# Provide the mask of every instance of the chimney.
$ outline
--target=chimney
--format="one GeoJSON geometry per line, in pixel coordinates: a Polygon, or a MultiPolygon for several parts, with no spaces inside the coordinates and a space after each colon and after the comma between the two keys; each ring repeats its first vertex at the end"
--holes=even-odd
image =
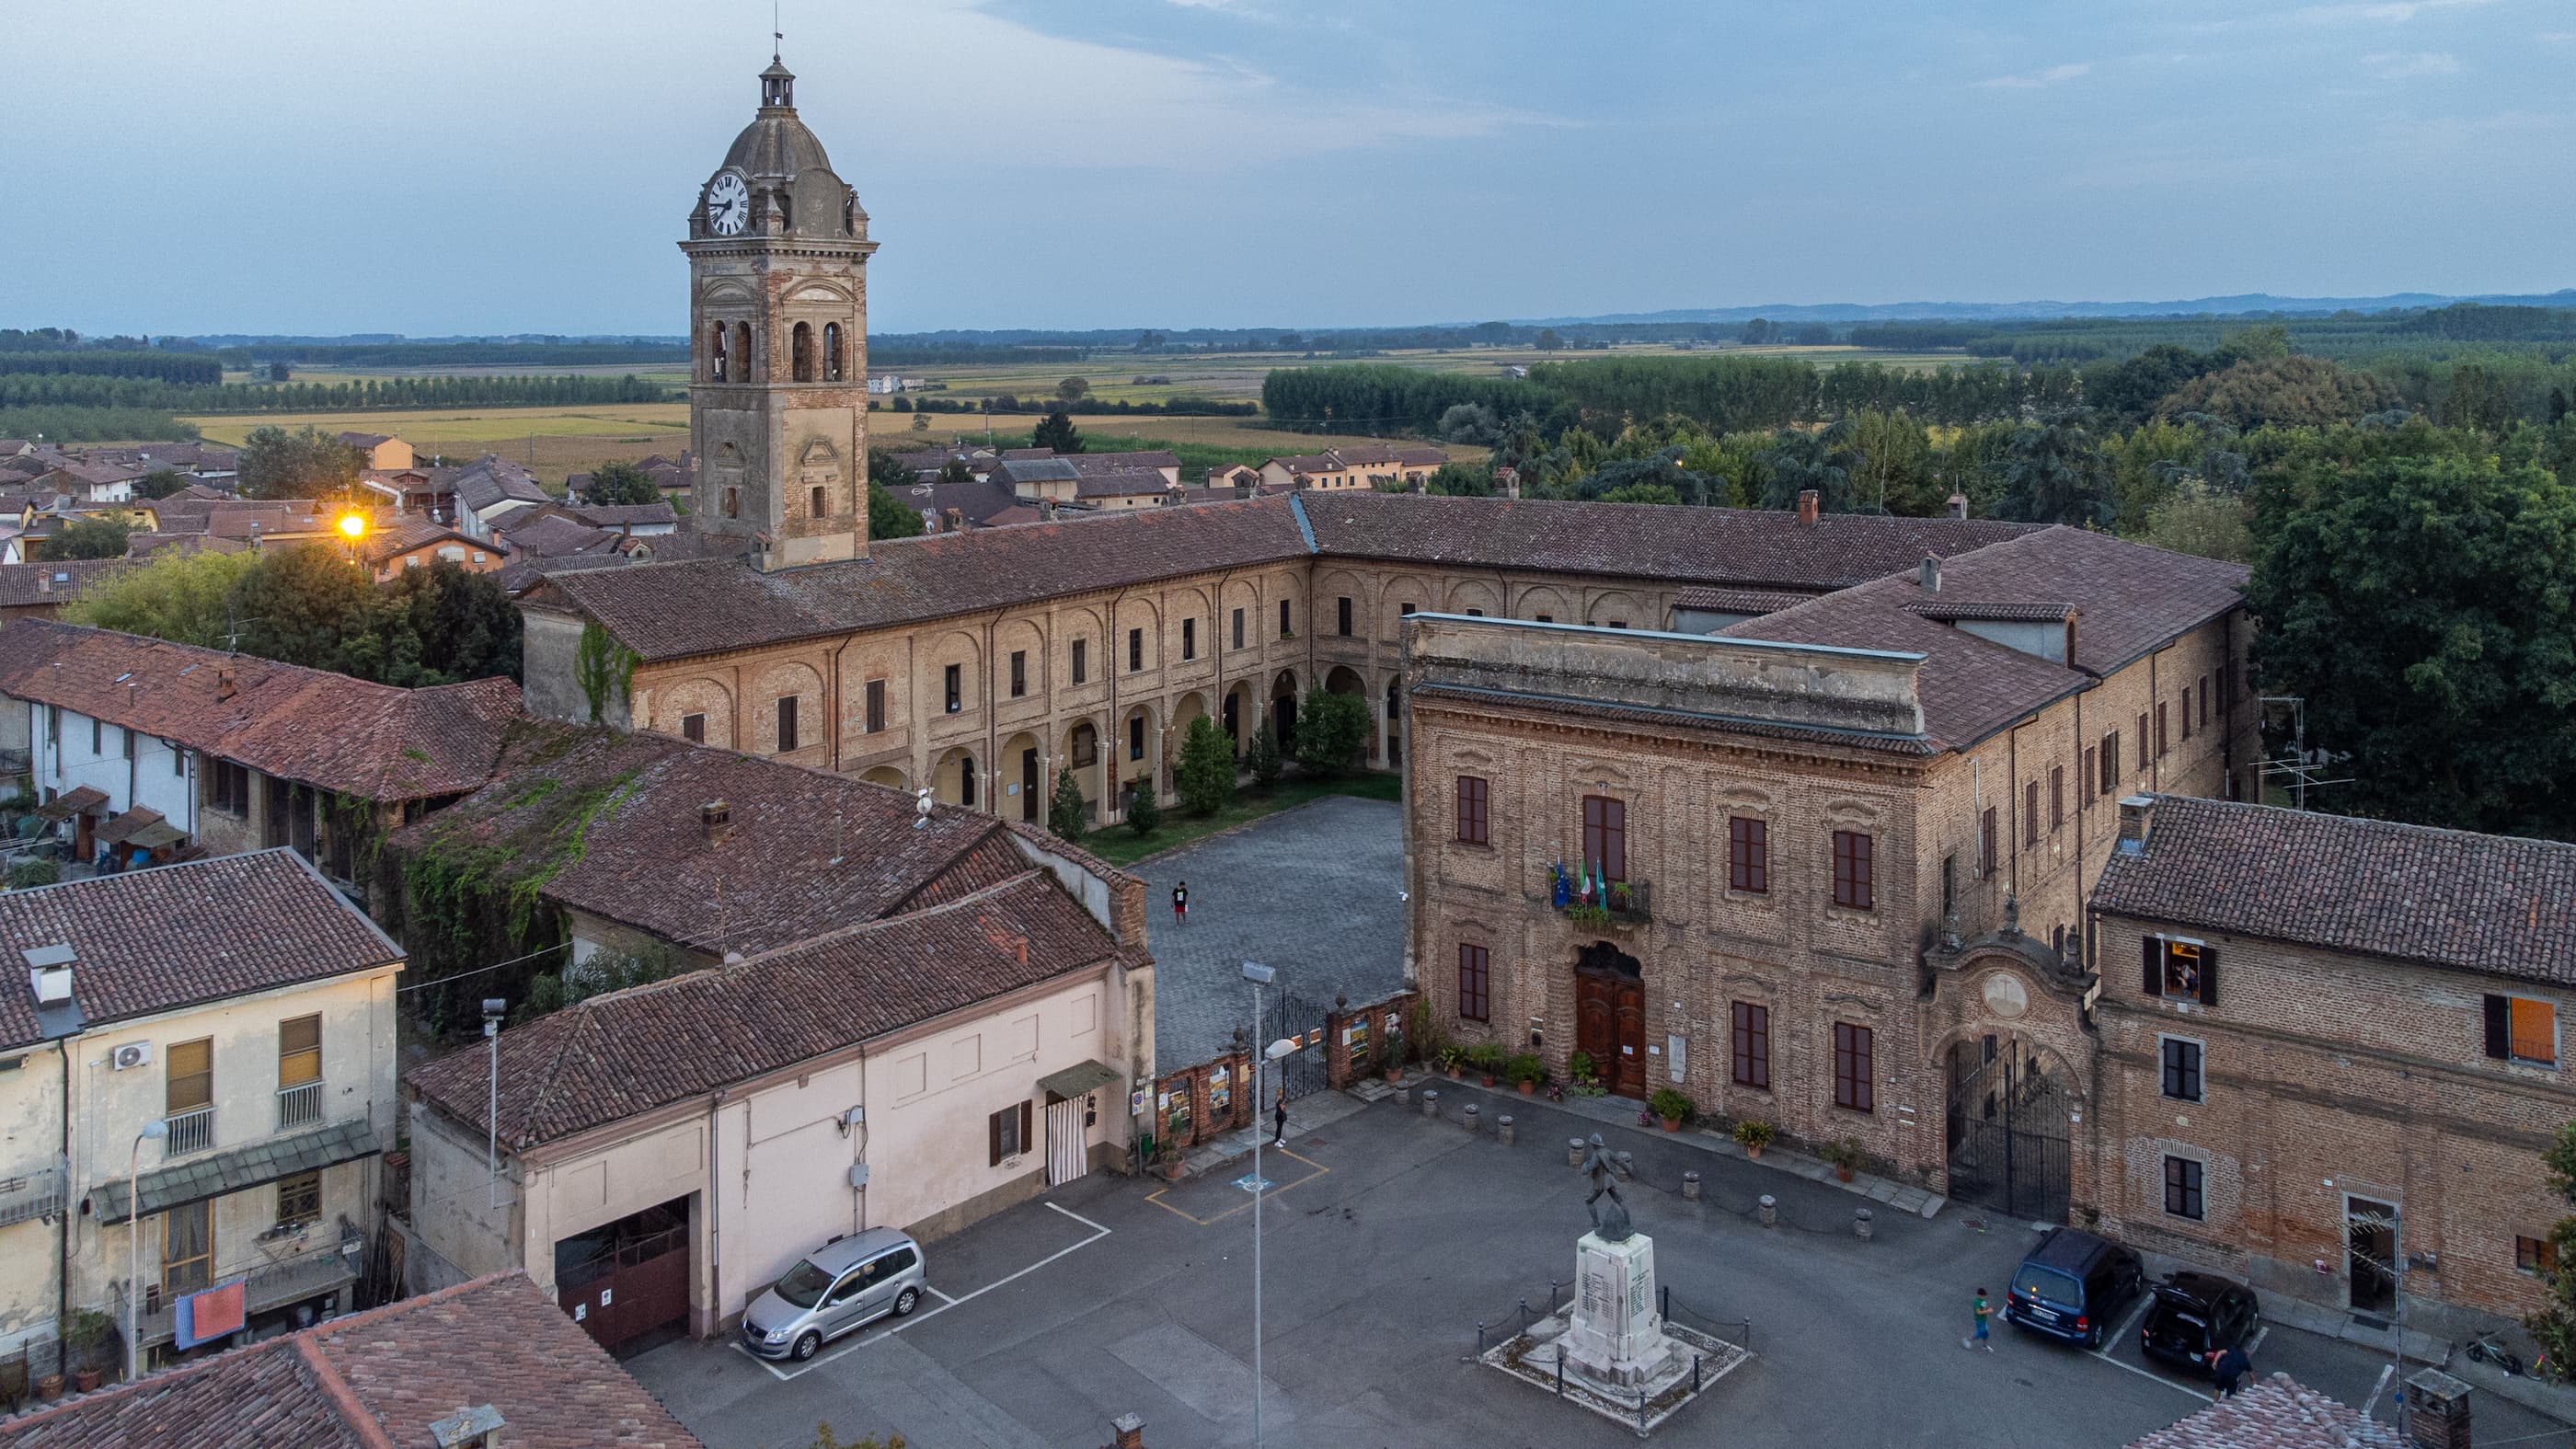
{"type": "Polygon", "coordinates": [[[1038,501],[1038,507],[1041,521],[1051,523],[1057,520],[1057,501],[1051,498],[1043,498],[1038,501]]]}
{"type": "Polygon", "coordinates": [[[1144,1422],[1139,1414],[1129,1413],[1118,1417],[1111,1422],[1114,1438],[1113,1449],[1143,1449],[1142,1431],[1144,1422]]]}
{"type": "Polygon", "coordinates": [[[487,1404],[479,1407],[461,1407],[449,1417],[433,1421],[429,1426],[436,1449],[498,1449],[505,1422],[495,1406],[487,1404]]]}
{"type": "Polygon", "coordinates": [[[232,699],[237,691],[235,675],[230,667],[222,667],[217,671],[217,699],[223,701],[232,699]]]}
{"type": "Polygon", "coordinates": [[[2122,855],[2142,855],[2149,839],[2154,796],[2135,795],[2121,798],[2119,802],[2119,836],[2115,849],[2122,855]]]}
{"type": "Polygon", "coordinates": [[[1918,577],[1919,587],[1926,593],[1937,594],[1941,587],[1941,562],[1937,556],[1927,554],[1919,564],[1918,577]]]}
{"type": "Polygon", "coordinates": [[[729,839],[731,832],[728,802],[720,799],[702,804],[700,813],[702,830],[706,844],[711,847],[720,847],[729,839]]]}
{"type": "Polygon", "coordinates": [[[68,1005],[72,1000],[73,966],[77,955],[69,945],[55,944],[26,950],[22,953],[28,965],[31,991],[40,1010],[68,1005]]]}
{"type": "Polygon", "coordinates": [[[1963,492],[1955,492],[1946,500],[1950,517],[1963,520],[1968,517],[1969,502],[1963,492]]]}
{"type": "Polygon", "coordinates": [[[1800,524],[1811,526],[1818,522],[1820,507],[1820,494],[1816,489],[1800,490],[1798,497],[1797,517],[1800,524]]]}
{"type": "Polygon", "coordinates": [[[961,532],[965,523],[962,510],[952,507],[941,509],[940,516],[940,532],[950,534],[961,532]]]}

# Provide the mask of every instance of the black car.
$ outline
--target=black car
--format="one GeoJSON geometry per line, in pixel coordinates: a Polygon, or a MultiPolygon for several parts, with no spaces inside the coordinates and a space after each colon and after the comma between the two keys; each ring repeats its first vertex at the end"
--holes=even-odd
{"type": "Polygon", "coordinates": [[[2260,1321],[2257,1295],[2244,1286],[2214,1275],[2179,1271],[2153,1288],[2154,1302],[2141,1328],[2141,1347],[2145,1354],[2209,1374],[2212,1354],[2251,1342],[2260,1321]]]}
{"type": "Polygon", "coordinates": [[[2144,1269],[2136,1252],[2077,1228],[2051,1228],[2017,1270],[2006,1296],[2004,1318],[2022,1328],[2090,1348],[2099,1347],[2118,1313],[2144,1286],[2144,1269]]]}

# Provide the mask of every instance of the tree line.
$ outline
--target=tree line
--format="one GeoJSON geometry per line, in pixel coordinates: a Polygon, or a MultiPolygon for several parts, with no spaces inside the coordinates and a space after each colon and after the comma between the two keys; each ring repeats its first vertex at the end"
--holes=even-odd
{"type": "Polygon", "coordinates": [[[672,394],[667,384],[631,375],[614,378],[575,375],[398,377],[327,383],[177,385],[158,378],[0,371],[0,408],[59,406],[209,413],[364,411],[482,406],[608,405],[661,402],[672,394]]]}
{"type": "Polygon", "coordinates": [[[205,386],[221,383],[221,364],[203,356],[145,351],[84,350],[0,351],[0,374],[71,375],[119,378],[151,378],[176,385],[205,386]]]}
{"type": "MultiPolygon", "coordinates": [[[[1065,400],[1033,394],[1025,398],[1007,392],[989,397],[944,397],[931,394],[896,394],[887,410],[897,413],[1000,414],[1044,414],[1065,407],[1065,400]]],[[[1180,395],[1164,401],[1104,401],[1090,398],[1081,403],[1083,413],[1107,415],[1229,416],[1252,417],[1262,410],[1252,402],[1225,401],[1201,396],[1180,395]]]]}

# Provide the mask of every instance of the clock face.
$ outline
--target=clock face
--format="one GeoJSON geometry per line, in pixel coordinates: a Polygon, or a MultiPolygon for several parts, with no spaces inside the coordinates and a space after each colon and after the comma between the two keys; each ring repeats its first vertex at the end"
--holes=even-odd
{"type": "Polygon", "coordinates": [[[740,176],[728,173],[717,177],[708,187],[706,204],[708,224],[713,231],[721,235],[736,235],[744,229],[748,215],[748,193],[746,185],[740,176]]]}

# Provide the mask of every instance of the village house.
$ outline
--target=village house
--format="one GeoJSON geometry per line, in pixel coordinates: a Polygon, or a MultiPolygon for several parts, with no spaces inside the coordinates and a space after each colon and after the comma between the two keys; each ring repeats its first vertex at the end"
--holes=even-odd
{"type": "Polygon", "coordinates": [[[423,518],[413,518],[368,531],[353,547],[358,559],[369,568],[378,582],[388,582],[410,569],[438,562],[450,562],[472,573],[496,572],[504,566],[510,555],[505,541],[475,539],[451,527],[423,518]]]}
{"type": "MultiPolygon", "coordinates": [[[[1124,1165],[1133,1131],[1130,1094],[1153,1082],[1153,1002],[1141,883],[1060,842],[971,810],[918,808],[911,797],[848,779],[660,737],[560,726],[527,734],[490,788],[390,839],[392,868],[424,877],[500,848],[500,879],[522,871],[569,941],[566,974],[600,970],[603,954],[668,962],[680,975],[588,998],[497,1034],[495,1054],[471,1046],[409,1074],[415,1260],[470,1273],[520,1266],[611,1346],[675,1320],[714,1334],[804,1250],[872,1225],[938,1236],[1101,1166],[1124,1165]],[[497,1069],[501,1120],[491,1121],[487,1077],[497,1069]]],[[[465,980],[458,1001],[468,1011],[488,980],[465,980]]],[[[447,929],[422,915],[406,933],[447,929]]]]}
{"type": "Polygon", "coordinates": [[[397,437],[365,432],[342,431],[336,437],[342,445],[355,449],[363,455],[363,468],[373,470],[396,471],[411,469],[416,461],[413,446],[397,437]]]}
{"type": "Polygon", "coordinates": [[[1444,450],[1434,445],[1354,444],[1335,447],[1317,454],[1276,457],[1266,460],[1259,471],[1261,482],[1275,489],[1332,491],[1358,489],[1389,491],[1415,491],[1448,459],[1444,450]]]}
{"type": "Polygon", "coordinates": [[[2576,846],[2160,794],[2121,801],[2124,831],[2090,899],[2099,948],[2098,1087],[2088,1143],[2101,1160],[2090,1204],[2121,1239],[2249,1279],[2260,1289],[2381,1316],[2396,1308],[2400,1262],[2408,1325],[2448,1334],[2492,1327],[2439,1309],[2518,1318],[2541,1306],[2557,1262],[2550,1234],[2567,1207],[2550,1185],[2542,1154],[2576,1110],[2567,1027],[2576,1017],[2576,846]]]}
{"type": "Polygon", "coordinates": [[[702,1449],[697,1440],[519,1273],[488,1276],[311,1327],[0,1423],[0,1444],[10,1449],[163,1449],[202,1444],[368,1449],[499,1449],[702,1449]]]}
{"type": "Polygon", "coordinates": [[[452,497],[454,516],[450,521],[470,537],[488,540],[511,514],[553,500],[526,468],[489,453],[474,463],[433,475],[452,497]]]}
{"type": "Polygon", "coordinates": [[[139,1317],[137,1344],[150,1364],[345,1309],[375,1232],[377,1159],[396,1133],[394,987],[403,952],[292,851],[272,850],[0,894],[0,944],[13,978],[0,985],[0,1355],[20,1356],[34,1376],[67,1370],[55,1357],[71,1310],[139,1317]]]}
{"type": "Polygon", "coordinates": [[[92,587],[129,569],[132,565],[126,559],[95,559],[52,562],[0,564],[0,628],[8,621],[26,618],[51,618],[92,587]]]}
{"type": "Polygon", "coordinates": [[[367,842],[379,832],[480,787],[490,778],[505,732],[519,716],[518,687],[502,678],[411,691],[269,660],[30,618],[0,630],[0,749],[25,749],[41,813],[62,823],[73,860],[90,862],[109,846],[116,860],[289,846],[342,882],[354,882],[367,842]]]}

